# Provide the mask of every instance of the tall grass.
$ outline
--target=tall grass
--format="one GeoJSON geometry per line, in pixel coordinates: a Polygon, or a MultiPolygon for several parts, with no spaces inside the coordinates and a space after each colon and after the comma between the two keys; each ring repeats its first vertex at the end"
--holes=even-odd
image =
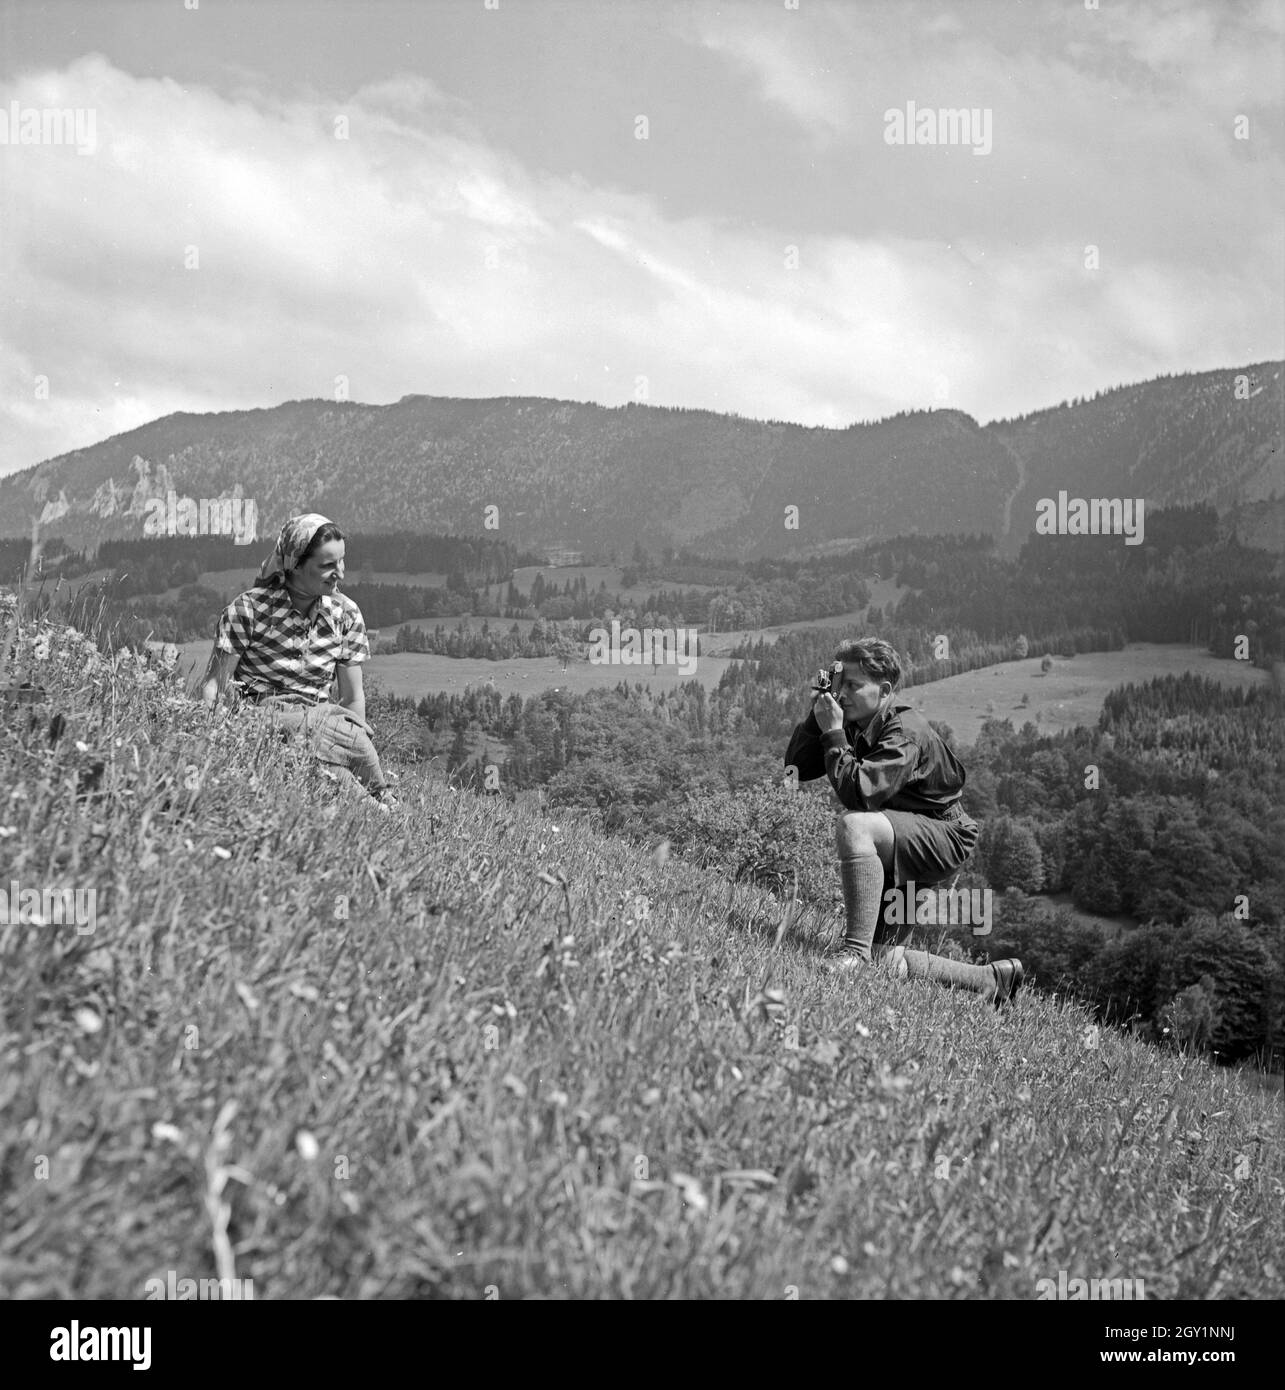
{"type": "Polygon", "coordinates": [[[0,926],[0,1210],[0,1295],[142,1298],[153,1276],[252,1278],[257,1298],[332,1296],[561,1297],[1035,1297],[1037,1280],[1059,1275],[1144,1279],[1148,1297],[1280,1297],[1285,1290],[1281,1119],[1278,1102],[1226,1073],[1094,1027],[1085,1012],[1032,992],[1000,1014],[972,997],[876,973],[834,981],[815,968],[836,922],[815,914],[782,923],[782,904],[762,889],[597,835],[573,820],[465,793],[403,768],[403,812],[390,818],[337,790],[289,748],[265,742],[252,717],[211,718],[164,676],[54,628],[19,634],[20,659],[35,660],[50,703],[8,716],[0,736],[0,886],[95,888],[96,930],[25,923],[0,926]]]}

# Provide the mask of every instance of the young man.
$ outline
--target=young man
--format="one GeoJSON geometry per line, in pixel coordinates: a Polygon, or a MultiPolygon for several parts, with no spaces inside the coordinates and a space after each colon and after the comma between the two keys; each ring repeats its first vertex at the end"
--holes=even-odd
{"type": "Polygon", "coordinates": [[[838,819],[837,841],[846,918],[844,941],[826,967],[837,972],[858,969],[877,956],[890,962],[900,977],[933,979],[990,997],[998,1005],[1015,997],[1023,981],[1022,962],[1012,959],[979,966],[906,949],[899,943],[909,932],[890,931],[881,918],[885,891],[911,881],[922,887],[949,879],[966,862],[976,842],[979,828],[960,805],[965,769],[924,717],[895,694],[904,674],[896,651],[884,640],[869,638],[845,642],[836,650],[832,691],[816,693],[810,716],[795,728],[785,755],[785,764],[796,768],[801,782],[827,775],[846,811],[838,819]]]}

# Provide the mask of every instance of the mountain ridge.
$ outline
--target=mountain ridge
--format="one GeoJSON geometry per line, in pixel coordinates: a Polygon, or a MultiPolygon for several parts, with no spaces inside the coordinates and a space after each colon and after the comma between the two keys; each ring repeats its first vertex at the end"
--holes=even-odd
{"type": "Polygon", "coordinates": [[[1138,495],[1154,506],[1209,501],[1224,515],[1285,498],[1285,362],[1266,362],[1236,368],[1158,377],[983,426],[961,409],[906,411],[883,419],[835,427],[631,402],[617,407],[534,396],[471,398],[412,393],[388,405],[307,399],[228,412],[177,412],[0,479],[0,537],[28,534],[33,520],[77,546],[141,534],[147,502],[172,488],[179,496],[256,499],[261,538],[296,510],[323,509],[354,531],[426,531],[499,536],[527,548],[569,548],[597,558],[672,547],[743,559],[800,553],[843,537],[880,538],[895,534],[993,533],[1003,549],[1016,550],[1033,528],[1037,499],[1066,491],[1070,496],[1138,495]]]}

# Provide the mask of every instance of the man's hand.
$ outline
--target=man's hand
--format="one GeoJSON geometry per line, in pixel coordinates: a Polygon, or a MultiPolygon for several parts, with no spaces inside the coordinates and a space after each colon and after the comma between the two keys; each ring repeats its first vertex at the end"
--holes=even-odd
{"type": "Polygon", "coordinates": [[[813,710],[819,730],[823,733],[843,728],[843,710],[830,693],[821,693],[815,699],[813,710]]]}

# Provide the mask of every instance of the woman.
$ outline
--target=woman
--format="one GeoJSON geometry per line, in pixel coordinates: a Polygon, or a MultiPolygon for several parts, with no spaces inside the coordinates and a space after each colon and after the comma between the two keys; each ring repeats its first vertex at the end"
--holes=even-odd
{"type": "Polygon", "coordinates": [[[338,526],[320,514],[304,514],[287,521],[252,587],[238,596],[222,613],[201,694],[208,707],[215,708],[229,680],[238,682],[243,700],[267,711],[275,726],[291,734],[302,728],[311,733],[318,760],[356,778],[378,800],[387,797],[387,784],[365,720],[361,665],[371,654],[359,606],[337,589],[344,575],[345,540],[338,526]],[[337,674],[340,703],[330,703],[330,689],[337,674]]]}

